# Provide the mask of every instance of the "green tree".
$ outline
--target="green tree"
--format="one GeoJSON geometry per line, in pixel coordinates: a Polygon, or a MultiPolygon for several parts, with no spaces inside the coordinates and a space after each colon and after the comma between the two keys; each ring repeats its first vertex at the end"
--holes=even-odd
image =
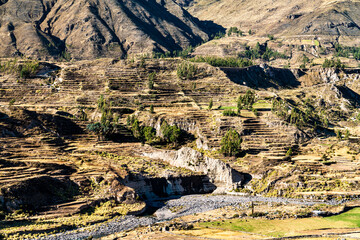
{"type": "Polygon", "coordinates": [[[255,102],[256,97],[254,92],[250,90],[246,90],[248,91],[244,94],[246,95],[240,95],[238,98],[237,102],[238,114],[240,114],[241,110],[244,109],[252,110],[252,107],[255,102]]]}
{"type": "Polygon", "coordinates": [[[342,135],[340,130],[336,130],[336,137],[339,139],[337,140],[342,140],[342,135]]]}
{"type": "Polygon", "coordinates": [[[210,99],[209,106],[208,104],[208,109],[211,110],[213,106],[213,99],[210,99]]]}
{"type": "Polygon", "coordinates": [[[220,151],[226,156],[234,156],[238,155],[241,151],[241,146],[242,140],[239,133],[235,130],[228,130],[224,137],[221,140],[221,147],[220,151]]]}
{"type": "Polygon", "coordinates": [[[168,124],[166,120],[164,120],[161,125],[160,128],[163,140],[168,143],[172,143],[176,145],[181,141],[182,135],[181,129],[175,125],[171,126],[168,124]]]}
{"type": "MultiPolygon", "coordinates": [[[[98,109],[101,113],[101,117],[100,122],[95,123],[87,125],[87,129],[90,131],[94,132],[98,136],[98,140],[103,140],[110,135],[115,131],[117,126],[117,122],[114,121],[115,119],[112,112],[111,108],[112,102],[108,103],[102,94],[98,99],[97,104],[98,109]]],[[[117,116],[116,121],[118,121],[118,117],[117,116]]]]}
{"type": "Polygon", "coordinates": [[[149,74],[148,79],[148,87],[149,89],[153,89],[154,87],[154,82],[156,74],[156,72],[153,72],[149,74]]]}
{"type": "Polygon", "coordinates": [[[149,126],[147,126],[142,129],[144,130],[142,130],[145,141],[150,144],[151,143],[153,142],[156,137],[156,131],[153,127],[149,126]]]}
{"type": "Polygon", "coordinates": [[[154,113],[154,106],[152,105],[150,105],[149,113],[150,111],[150,113],[154,113]]]}
{"type": "Polygon", "coordinates": [[[348,129],[346,129],[344,139],[347,140],[349,139],[350,133],[348,129]]]}
{"type": "Polygon", "coordinates": [[[290,147],[287,152],[286,155],[287,156],[292,156],[293,152],[292,148],[290,147]]]}
{"type": "Polygon", "coordinates": [[[194,78],[198,70],[198,68],[193,64],[185,62],[181,62],[177,67],[177,75],[179,78],[180,79],[187,79],[189,80],[194,78]]]}

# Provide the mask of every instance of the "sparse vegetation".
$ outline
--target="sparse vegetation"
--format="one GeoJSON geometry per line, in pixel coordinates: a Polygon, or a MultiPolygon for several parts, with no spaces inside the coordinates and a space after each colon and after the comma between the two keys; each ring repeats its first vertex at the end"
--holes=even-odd
{"type": "Polygon", "coordinates": [[[253,65],[252,61],[242,58],[237,58],[231,57],[223,58],[212,56],[202,57],[204,56],[197,56],[197,57],[190,59],[190,61],[197,62],[205,62],[213,66],[218,67],[245,67],[253,65]]]}
{"type": "Polygon", "coordinates": [[[228,34],[228,36],[236,35],[237,36],[243,36],[243,32],[239,29],[236,27],[230,27],[227,34],[228,34]]]}
{"type": "Polygon", "coordinates": [[[11,74],[15,74],[22,78],[28,78],[36,74],[40,66],[38,61],[34,60],[26,60],[22,62],[21,62],[16,59],[12,60],[10,60],[4,63],[0,63],[0,72],[11,74]]]}
{"type": "Polygon", "coordinates": [[[289,57],[284,53],[280,53],[271,49],[266,45],[265,47],[260,45],[258,42],[254,48],[252,48],[248,47],[246,51],[240,54],[240,56],[245,57],[251,59],[262,59],[266,61],[268,61],[276,59],[288,59],[289,57]]]}
{"type": "Polygon", "coordinates": [[[181,79],[186,79],[188,80],[193,79],[198,71],[198,68],[194,64],[186,62],[183,62],[179,64],[177,68],[177,76],[181,79]]]}
{"type": "Polygon", "coordinates": [[[183,50],[176,50],[172,52],[166,51],[168,52],[163,53],[159,52],[153,52],[153,58],[173,58],[178,57],[185,58],[189,57],[190,54],[194,51],[194,47],[192,46],[190,46],[183,50]]]}

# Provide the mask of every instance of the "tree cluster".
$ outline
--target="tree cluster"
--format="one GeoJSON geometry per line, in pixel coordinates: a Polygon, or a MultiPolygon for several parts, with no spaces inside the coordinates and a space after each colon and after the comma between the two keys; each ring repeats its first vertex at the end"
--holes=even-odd
{"type": "Polygon", "coordinates": [[[177,76],[181,79],[187,79],[189,80],[194,78],[198,70],[197,66],[196,66],[193,64],[185,62],[181,62],[177,67],[177,76]]]}
{"type": "Polygon", "coordinates": [[[119,117],[113,114],[111,108],[111,101],[109,104],[107,101],[104,97],[105,96],[101,95],[98,100],[97,105],[98,110],[101,112],[101,117],[100,122],[99,122],[94,123],[86,125],[88,130],[93,132],[97,135],[99,140],[103,140],[111,135],[116,131],[119,118],[119,117]]]}
{"type": "Polygon", "coordinates": [[[242,139],[239,133],[235,130],[229,129],[226,133],[222,138],[221,141],[221,147],[220,151],[226,156],[236,156],[240,154],[241,152],[241,147],[242,139]]]}
{"type": "Polygon", "coordinates": [[[255,103],[256,97],[255,92],[250,90],[247,90],[245,94],[246,95],[241,95],[238,97],[237,104],[238,113],[240,114],[241,110],[243,109],[252,110],[253,108],[253,104],[255,103]]]}
{"type": "Polygon", "coordinates": [[[277,52],[266,46],[264,47],[261,46],[259,42],[258,42],[254,48],[252,48],[248,47],[245,51],[239,55],[246,57],[250,59],[262,59],[266,61],[268,61],[276,59],[287,59],[290,57],[286,55],[287,54],[277,52]]]}
{"type": "Polygon", "coordinates": [[[322,65],[323,68],[329,68],[344,69],[345,67],[344,63],[343,65],[340,59],[334,60],[335,59],[328,60],[330,59],[325,59],[325,60],[322,65]]]}
{"type": "Polygon", "coordinates": [[[228,36],[234,35],[241,36],[243,35],[243,31],[242,31],[236,27],[230,27],[227,34],[228,34],[228,36]]]}

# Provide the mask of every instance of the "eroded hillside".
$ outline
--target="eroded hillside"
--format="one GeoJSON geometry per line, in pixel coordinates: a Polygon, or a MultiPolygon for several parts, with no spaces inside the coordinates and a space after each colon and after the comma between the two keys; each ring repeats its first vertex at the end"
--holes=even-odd
{"type": "Polygon", "coordinates": [[[125,55],[156,51],[175,51],[208,40],[212,31],[218,31],[216,25],[206,25],[192,16],[173,1],[120,1],[116,0],[96,1],[84,1],[80,0],[68,1],[40,1],[36,0],[28,1],[11,1],[3,1],[0,5],[0,21],[1,25],[0,34],[1,43],[0,48],[2,57],[7,57],[23,55],[39,58],[49,57],[71,59],[91,59],[102,56],[124,57],[125,55]]]}
{"type": "Polygon", "coordinates": [[[338,40],[344,43],[350,44],[354,43],[359,44],[360,27],[359,11],[360,3],[357,1],[329,1],[325,0],[314,3],[313,1],[273,1],[269,0],[245,1],[217,1],[199,0],[197,1],[191,1],[187,8],[195,16],[201,19],[212,20],[216,23],[228,28],[233,27],[237,27],[245,32],[252,30],[253,33],[261,35],[273,34],[280,37],[317,37],[323,39],[338,40]]]}

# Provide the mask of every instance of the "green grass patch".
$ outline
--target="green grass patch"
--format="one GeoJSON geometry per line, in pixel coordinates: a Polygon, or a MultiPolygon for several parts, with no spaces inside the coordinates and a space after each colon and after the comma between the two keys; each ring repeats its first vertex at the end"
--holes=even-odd
{"type": "Polygon", "coordinates": [[[272,108],[272,104],[268,102],[267,102],[264,100],[259,100],[259,101],[253,104],[253,108],[256,109],[270,109],[272,108]]]}
{"type": "Polygon", "coordinates": [[[341,214],[324,218],[330,221],[335,221],[333,222],[341,221],[350,223],[356,225],[356,227],[360,227],[360,208],[354,208],[350,210],[341,214]]]}
{"type": "Polygon", "coordinates": [[[223,110],[233,110],[238,108],[235,106],[222,106],[218,109],[223,110]]]}
{"type": "Polygon", "coordinates": [[[315,46],[319,46],[320,44],[318,40],[302,40],[301,42],[304,44],[315,45],[315,46]]]}
{"type": "Polygon", "coordinates": [[[279,237],[303,235],[309,234],[313,231],[324,229],[331,229],[354,228],[360,227],[360,208],[355,208],[339,215],[324,218],[318,217],[294,219],[295,218],[281,220],[279,219],[269,220],[261,218],[259,219],[244,219],[234,220],[234,219],[225,221],[209,222],[199,223],[200,227],[210,227],[222,229],[230,231],[242,231],[251,233],[262,234],[271,237],[279,237]]]}

